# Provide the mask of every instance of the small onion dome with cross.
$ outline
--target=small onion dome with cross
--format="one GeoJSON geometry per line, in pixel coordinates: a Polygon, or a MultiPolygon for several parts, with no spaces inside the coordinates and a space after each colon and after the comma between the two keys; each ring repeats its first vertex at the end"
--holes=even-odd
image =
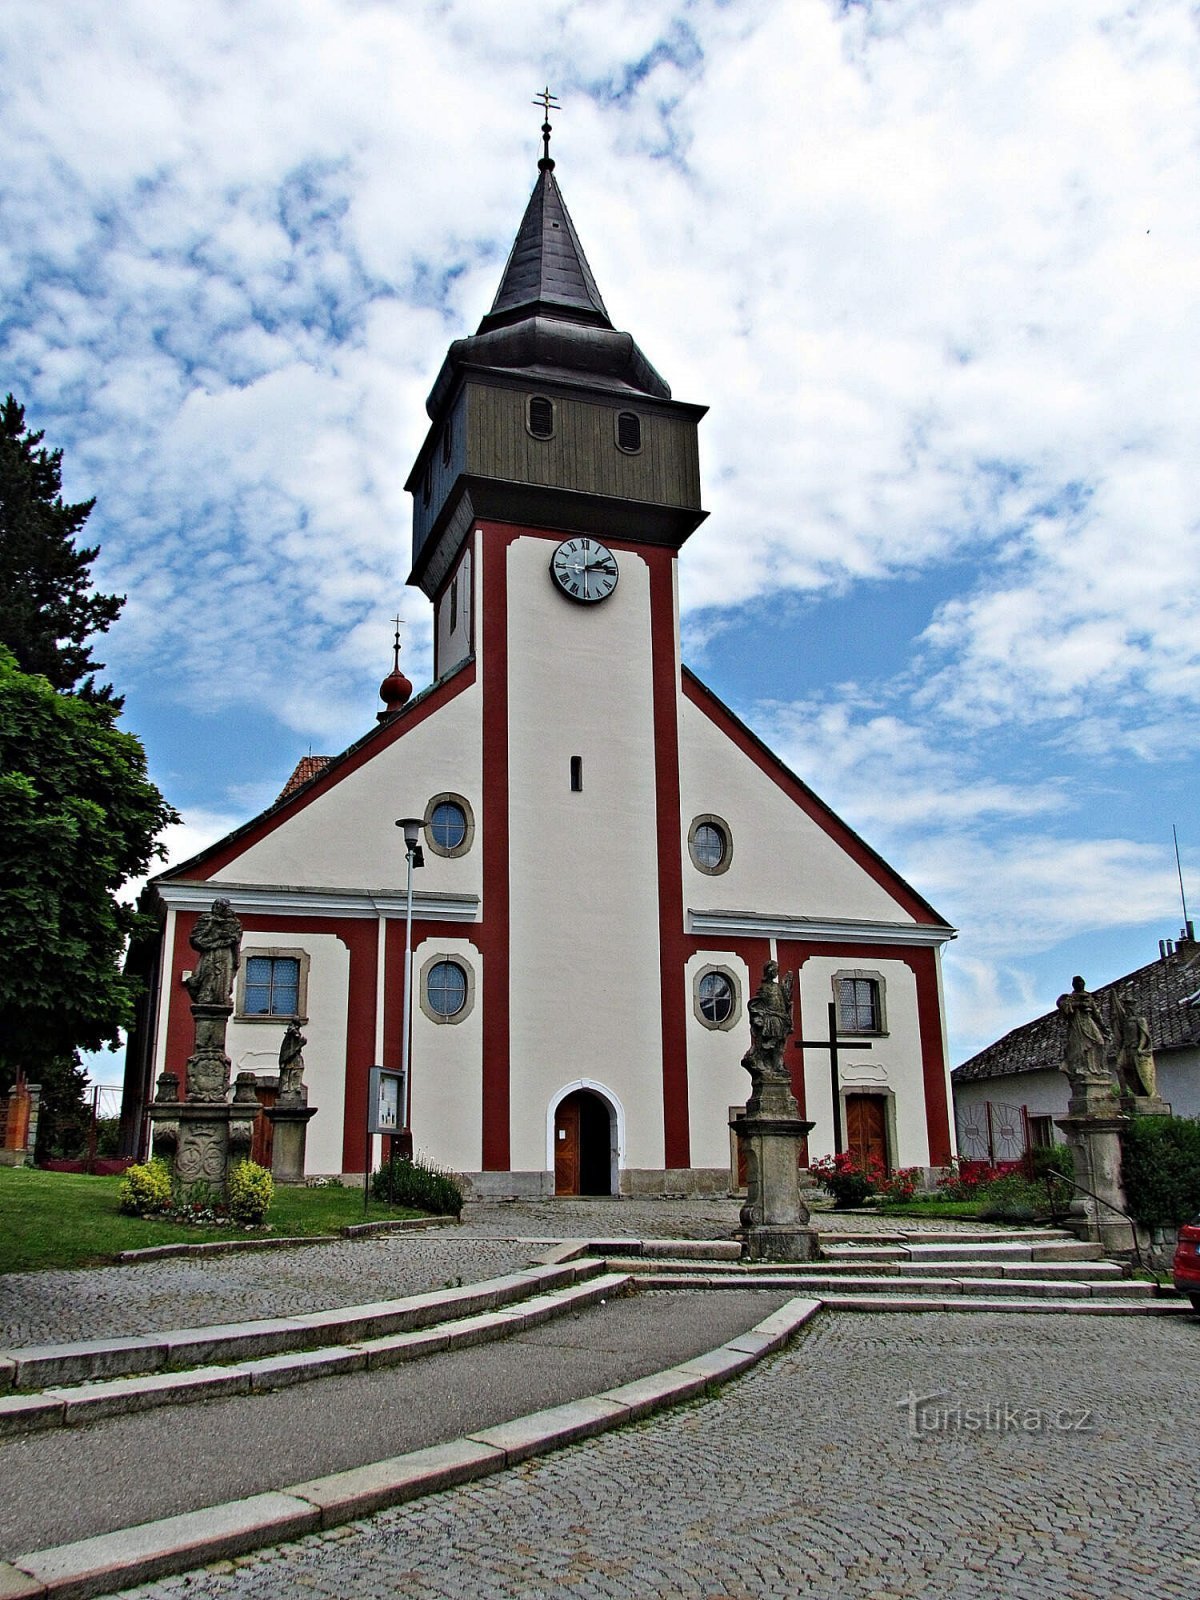
{"type": "Polygon", "coordinates": [[[400,620],[398,616],[394,621],[394,652],[393,669],[380,684],[379,697],[384,703],[385,709],[377,714],[377,720],[383,722],[399,712],[411,697],[413,689],[412,683],[399,668],[400,636],[400,620]]]}

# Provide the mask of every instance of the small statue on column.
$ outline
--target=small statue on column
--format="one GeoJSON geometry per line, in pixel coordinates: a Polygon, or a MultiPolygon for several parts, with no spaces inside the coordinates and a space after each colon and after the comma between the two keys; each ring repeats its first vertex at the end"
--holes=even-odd
{"type": "Polygon", "coordinates": [[[1075,976],[1072,980],[1072,989],[1058,998],[1056,1004],[1066,1021],[1066,1037],[1063,1068],[1071,1082],[1073,1091],[1077,1092],[1082,1085],[1112,1082],[1105,1058],[1106,1036],[1097,1001],[1087,989],[1083,977],[1075,976]]]}
{"type": "Polygon", "coordinates": [[[305,1104],[307,1100],[307,1090],[303,1083],[304,1062],[302,1052],[308,1041],[301,1032],[298,1024],[294,1020],[288,1024],[279,1052],[279,1082],[278,1103],[298,1105],[305,1104]]]}
{"type": "Polygon", "coordinates": [[[760,1102],[764,1085],[787,1085],[790,1095],[790,1073],[782,1057],[787,1041],[794,1030],[793,1009],[793,975],[789,973],[780,981],[778,963],[772,959],[764,965],[762,979],[754,996],[748,1003],[747,1010],[751,1033],[751,1047],[742,1059],[742,1066],[750,1073],[752,1084],[751,1105],[760,1102]]]}

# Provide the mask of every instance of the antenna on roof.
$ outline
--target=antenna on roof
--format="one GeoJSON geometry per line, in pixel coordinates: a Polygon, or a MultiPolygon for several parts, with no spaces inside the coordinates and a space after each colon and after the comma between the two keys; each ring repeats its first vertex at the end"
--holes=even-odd
{"type": "Polygon", "coordinates": [[[1183,919],[1182,938],[1191,941],[1194,937],[1194,931],[1188,913],[1182,873],[1177,829],[1174,823],[1172,829],[1177,870],[1180,888],[1183,919]]]}

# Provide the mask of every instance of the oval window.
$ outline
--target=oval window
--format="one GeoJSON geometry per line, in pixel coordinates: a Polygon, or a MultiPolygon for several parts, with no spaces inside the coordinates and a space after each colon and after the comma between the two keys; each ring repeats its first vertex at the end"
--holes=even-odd
{"type": "Polygon", "coordinates": [[[431,835],[435,844],[445,850],[454,850],[461,846],[467,834],[467,819],[462,807],[451,801],[442,801],[434,808],[429,824],[431,835]]]}
{"type": "Polygon", "coordinates": [[[453,1017],[463,1010],[467,997],[467,980],[465,972],[457,963],[450,961],[438,961],[429,970],[426,981],[426,996],[429,1007],[437,1016],[444,1018],[453,1017]]]}
{"type": "Polygon", "coordinates": [[[707,870],[712,871],[720,867],[725,857],[727,846],[727,839],[722,829],[713,823],[702,823],[695,831],[692,841],[692,851],[696,864],[707,870]]]}
{"type": "Polygon", "coordinates": [[[734,996],[732,984],[724,974],[719,972],[708,972],[700,979],[698,997],[701,1014],[704,1020],[717,1026],[728,1020],[733,1010],[734,996]]]}
{"type": "Polygon", "coordinates": [[[620,449],[632,453],[640,451],[642,443],[641,422],[636,414],[628,412],[620,412],[617,418],[617,442],[620,449]]]}

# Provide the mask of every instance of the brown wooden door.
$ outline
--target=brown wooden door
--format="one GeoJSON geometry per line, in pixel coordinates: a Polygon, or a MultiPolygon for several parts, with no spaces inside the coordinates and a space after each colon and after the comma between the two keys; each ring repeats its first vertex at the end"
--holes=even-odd
{"type": "Polygon", "coordinates": [[[866,1169],[873,1158],[878,1160],[886,1171],[890,1171],[887,1142],[885,1097],[877,1095],[854,1095],[846,1099],[847,1149],[857,1164],[866,1169]]]}
{"type": "Polygon", "coordinates": [[[273,1145],[273,1122],[264,1114],[267,1108],[275,1105],[279,1092],[274,1088],[259,1086],[256,1091],[260,1106],[254,1122],[250,1159],[270,1171],[272,1165],[273,1145]]]}
{"type": "Polygon", "coordinates": [[[572,1094],[559,1104],[555,1116],[555,1192],[559,1195],[580,1195],[580,1133],[581,1109],[578,1097],[572,1094]]]}

